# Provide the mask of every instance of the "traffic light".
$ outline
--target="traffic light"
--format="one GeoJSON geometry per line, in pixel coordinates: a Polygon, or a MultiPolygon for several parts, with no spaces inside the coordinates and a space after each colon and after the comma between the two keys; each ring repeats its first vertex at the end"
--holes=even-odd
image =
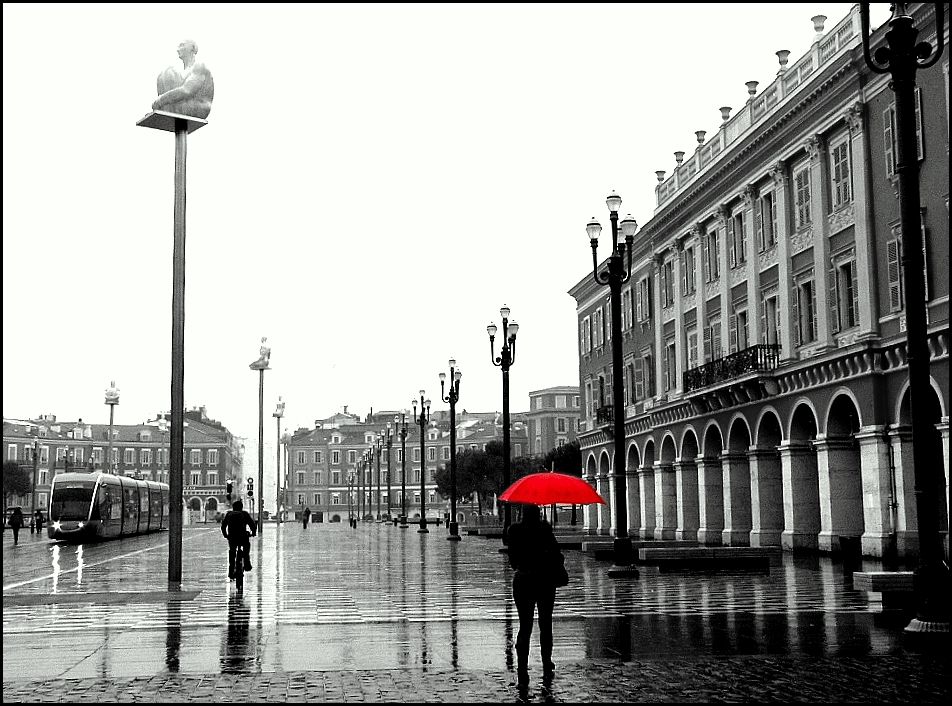
{"type": "Polygon", "coordinates": [[[252,498],[254,494],[253,487],[254,482],[252,477],[249,476],[247,479],[247,497],[252,498]]]}
{"type": "Polygon", "coordinates": [[[228,480],[226,486],[226,498],[230,503],[232,499],[233,488],[233,484],[231,480],[228,480]]]}

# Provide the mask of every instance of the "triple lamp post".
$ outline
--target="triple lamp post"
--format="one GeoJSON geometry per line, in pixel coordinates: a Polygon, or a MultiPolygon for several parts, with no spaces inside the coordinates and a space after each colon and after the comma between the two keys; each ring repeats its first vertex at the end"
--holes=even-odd
{"type": "Polygon", "coordinates": [[[456,509],[456,422],[455,409],[459,396],[459,391],[461,376],[461,372],[456,366],[456,360],[451,358],[448,362],[450,382],[448,396],[445,391],[446,374],[441,372],[439,376],[441,384],[441,399],[450,404],[450,511],[448,527],[449,534],[447,540],[458,541],[462,538],[458,535],[458,525],[456,509]]]}
{"type": "Polygon", "coordinates": [[[610,290],[612,348],[613,433],[614,453],[612,467],[614,483],[615,535],[613,543],[613,565],[607,573],[612,577],[639,577],[638,571],[632,564],[632,546],[628,531],[626,503],[626,459],[624,389],[622,382],[624,378],[622,343],[621,287],[631,279],[633,241],[638,223],[629,215],[621,222],[621,230],[624,240],[619,239],[618,210],[623,200],[613,191],[606,201],[609,210],[612,227],[612,252],[608,260],[607,270],[599,272],[597,249],[601,226],[593,217],[586,228],[592,250],[594,282],[600,286],[608,286],[610,290]]]}
{"type": "Polygon", "coordinates": [[[417,533],[428,533],[425,511],[426,494],[425,496],[426,468],[425,441],[426,437],[426,427],[429,421],[431,401],[425,398],[425,391],[420,389],[419,414],[417,416],[417,399],[412,400],[413,413],[417,423],[420,427],[421,471],[420,479],[421,487],[420,512],[421,516],[420,521],[420,527],[417,533]]]}

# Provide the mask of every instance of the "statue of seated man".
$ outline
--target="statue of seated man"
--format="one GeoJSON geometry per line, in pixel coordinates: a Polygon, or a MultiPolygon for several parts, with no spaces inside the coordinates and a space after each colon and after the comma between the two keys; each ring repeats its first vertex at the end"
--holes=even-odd
{"type": "Polygon", "coordinates": [[[204,63],[194,60],[199,48],[194,40],[187,39],[178,44],[177,53],[183,64],[183,71],[172,65],[159,74],[157,81],[158,98],[152,103],[152,109],[205,119],[209,116],[214,95],[214,83],[212,75],[204,63]]]}

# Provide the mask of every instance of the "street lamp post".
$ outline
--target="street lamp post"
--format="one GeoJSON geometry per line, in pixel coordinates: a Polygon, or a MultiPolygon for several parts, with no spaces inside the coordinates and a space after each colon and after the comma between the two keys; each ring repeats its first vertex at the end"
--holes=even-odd
{"type": "MultiPolygon", "coordinates": [[[[280,395],[276,410],[273,414],[277,422],[277,449],[276,482],[276,504],[277,522],[282,523],[281,510],[281,419],[284,413],[285,404],[280,395]]],[[[263,493],[263,487],[258,491],[263,493]]]]}
{"type": "Polygon", "coordinates": [[[35,516],[37,505],[37,490],[38,472],[39,450],[39,441],[38,437],[35,437],[32,442],[32,462],[33,466],[32,473],[33,476],[32,485],[31,517],[35,516]]]}
{"type": "MultiPolygon", "coordinates": [[[[504,489],[509,487],[511,483],[510,418],[509,403],[509,369],[514,363],[516,338],[519,326],[515,321],[509,322],[510,308],[505,305],[499,310],[502,321],[503,340],[500,355],[496,357],[494,351],[494,341],[497,328],[493,322],[487,328],[490,342],[491,362],[502,370],[503,388],[503,481],[504,489]]],[[[508,543],[508,533],[511,522],[511,510],[510,503],[505,503],[503,511],[504,518],[503,525],[503,545],[499,551],[506,551],[508,543]]]]}
{"type": "Polygon", "coordinates": [[[949,568],[944,560],[937,498],[946,494],[935,492],[941,485],[935,473],[942,470],[929,457],[927,443],[930,421],[930,354],[928,349],[920,210],[919,165],[917,150],[915,88],[917,70],[931,67],[939,60],[944,48],[944,3],[936,3],[937,46],[934,52],[930,42],[916,43],[918,32],[907,9],[907,3],[893,3],[889,29],[885,34],[886,46],[880,46],[871,57],[869,25],[869,3],[860,3],[865,63],[876,74],[891,74],[890,86],[896,95],[897,166],[903,259],[907,357],[912,435],[912,452],[919,548],[919,561],[914,573],[914,591],[917,615],[905,628],[906,633],[949,633],[949,568]]]}
{"type": "Polygon", "coordinates": [[[461,372],[456,366],[456,360],[451,358],[448,362],[450,374],[449,395],[444,394],[446,377],[445,373],[439,374],[441,385],[441,398],[450,405],[450,511],[449,534],[448,539],[452,541],[459,541],[458,524],[456,513],[456,419],[455,410],[459,395],[461,372]]]}
{"type": "Polygon", "coordinates": [[[408,435],[407,410],[405,409],[400,412],[400,420],[399,433],[401,440],[401,462],[402,466],[401,477],[401,509],[400,528],[407,528],[406,483],[406,440],[408,435]]]}
{"type": "Polygon", "coordinates": [[[608,261],[607,271],[598,272],[597,245],[602,226],[593,218],[586,228],[592,250],[593,266],[593,278],[597,285],[610,287],[612,341],[613,419],[614,458],[612,463],[614,482],[615,535],[613,545],[613,565],[607,573],[613,577],[638,577],[638,571],[632,564],[632,545],[629,535],[626,502],[625,413],[624,406],[621,295],[621,287],[630,280],[634,234],[637,229],[637,222],[629,215],[621,222],[621,232],[625,240],[620,242],[619,235],[618,210],[622,199],[613,191],[606,201],[609,208],[612,227],[613,249],[608,261]]]}
{"type": "Polygon", "coordinates": [[[377,486],[376,501],[377,508],[376,519],[378,523],[382,521],[381,506],[381,462],[382,448],[384,444],[382,433],[378,432],[375,445],[376,467],[377,486]]]}
{"type": "Polygon", "coordinates": [[[415,398],[412,403],[414,416],[420,428],[421,470],[421,500],[420,509],[421,515],[419,533],[428,533],[425,512],[425,501],[426,462],[425,447],[426,427],[428,423],[431,401],[424,399],[425,395],[425,391],[420,389],[420,409],[419,416],[417,416],[417,402],[415,398]]]}
{"type": "Polygon", "coordinates": [[[392,470],[391,457],[392,453],[393,433],[392,426],[389,421],[386,428],[385,441],[387,449],[387,495],[386,518],[387,522],[392,521],[391,482],[392,470]]]}
{"type": "Polygon", "coordinates": [[[263,453],[264,435],[263,407],[264,401],[264,371],[269,370],[270,348],[266,344],[267,338],[262,336],[259,352],[259,359],[249,365],[250,369],[259,371],[259,423],[258,446],[258,509],[257,513],[258,527],[257,533],[260,538],[263,534],[263,475],[264,457],[263,453]]]}
{"type": "Polygon", "coordinates": [[[113,473],[114,471],[112,460],[113,438],[114,408],[119,402],[119,391],[115,385],[115,381],[111,381],[110,387],[105,392],[105,404],[109,406],[109,421],[108,444],[107,457],[105,467],[108,473],[113,473]]]}
{"type": "Polygon", "coordinates": [[[287,512],[288,495],[287,494],[289,482],[290,468],[290,443],[292,436],[286,429],[281,438],[284,448],[284,470],[281,475],[283,487],[280,492],[280,504],[278,510],[283,521],[287,512]]]}
{"type": "Polygon", "coordinates": [[[365,482],[365,471],[367,460],[367,453],[365,450],[358,461],[357,492],[356,505],[357,521],[363,521],[363,513],[365,482]]]}

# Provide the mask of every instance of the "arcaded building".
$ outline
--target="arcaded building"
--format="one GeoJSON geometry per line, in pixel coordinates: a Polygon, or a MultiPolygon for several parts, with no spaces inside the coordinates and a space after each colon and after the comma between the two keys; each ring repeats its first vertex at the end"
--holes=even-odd
{"type": "MultiPolygon", "coordinates": [[[[613,379],[608,293],[588,276],[568,291],[577,300],[581,413],[580,436],[585,476],[613,503],[612,387],[624,385],[627,528],[631,538],[688,539],[710,544],[776,546],[793,551],[839,551],[841,537],[859,537],[864,555],[914,557],[918,547],[911,444],[905,322],[908,306],[926,306],[931,394],[916,401],[929,407],[928,444],[937,505],[948,558],[949,429],[949,50],[933,68],[917,72],[916,111],[926,302],[906,302],[903,295],[902,242],[896,172],[895,97],[887,76],[866,69],[858,5],[828,31],[823,17],[814,18],[816,36],[809,52],[799,58],[778,50],[778,75],[768,87],[747,83],[749,99],[740,109],[721,108],[723,122],[713,134],[699,130],[694,154],[675,153],[674,173],[657,172],[656,211],[635,236],[632,278],[622,289],[623,376],[613,379]]],[[[594,534],[614,534],[614,507],[587,507],[586,526],[594,534]]],[[[912,5],[920,39],[936,45],[934,5],[912,5]]],[[[882,27],[872,34],[874,47],[884,42],[882,27]]]]}

